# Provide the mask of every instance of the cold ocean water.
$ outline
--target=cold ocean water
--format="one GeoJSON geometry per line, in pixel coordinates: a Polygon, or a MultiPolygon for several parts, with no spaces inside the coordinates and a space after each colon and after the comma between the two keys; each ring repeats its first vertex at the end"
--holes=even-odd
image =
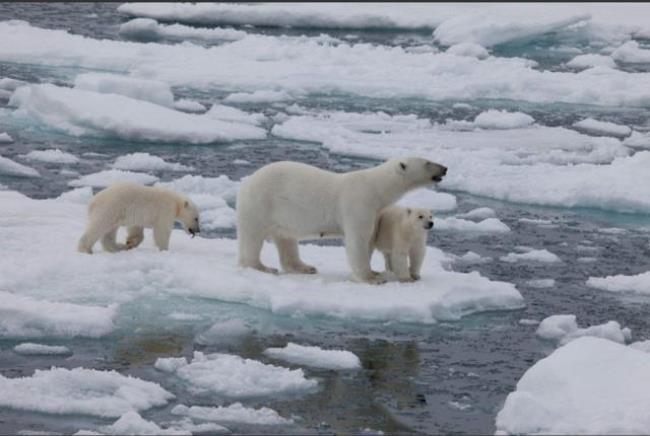
{"type": "MultiPolygon", "coordinates": [[[[523,374],[536,362],[552,353],[557,344],[536,336],[537,322],[556,314],[575,314],[581,327],[614,321],[631,330],[633,342],[650,338],[650,281],[617,292],[586,284],[590,278],[645,273],[650,261],[650,28],[640,29],[619,10],[612,18],[598,9],[588,18],[578,5],[540,14],[539,23],[517,20],[517,13],[492,7],[481,20],[459,6],[410,8],[364,5],[376,14],[330,13],[321,5],[311,14],[299,15],[300,9],[245,11],[187,14],[172,9],[164,16],[151,15],[151,9],[117,9],[119,4],[1,3],[0,12],[0,76],[29,83],[0,82],[0,129],[13,139],[0,145],[0,194],[15,191],[37,200],[54,199],[71,190],[71,195],[47,203],[5,194],[1,210],[0,290],[9,303],[0,301],[0,391],[0,433],[47,431],[68,434],[81,430],[129,432],[113,423],[131,409],[159,427],[211,433],[216,429],[196,426],[210,421],[170,413],[176,405],[215,407],[240,402],[248,408],[269,407],[286,420],[273,424],[248,417],[214,420],[235,433],[494,433],[497,414],[523,374]],[[240,179],[269,162],[290,159],[338,172],[366,168],[398,154],[418,154],[449,166],[450,174],[433,193],[411,204],[434,208],[436,223],[427,243],[445,252],[430,263],[456,273],[477,272],[487,280],[454,288],[454,275],[444,275],[449,293],[434,301],[402,285],[391,285],[396,308],[377,308],[372,299],[385,297],[384,291],[357,293],[346,275],[339,275],[354,303],[303,300],[288,290],[298,278],[267,279],[265,275],[223,275],[191,257],[193,246],[215,254],[210,263],[235,262],[225,241],[235,239],[233,193],[240,179]],[[195,197],[201,208],[204,231],[196,241],[176,231],[168,254],[154,251],[150,234],[135,252],[106,255],[97,245],[92,265],[74,251],[90,190],[124,177],[143,183],[164,182],[195,197]],[[302,379],[317,380],[316,389],[284,388],[264,393],[234,393],[227,380],[208,382],[212,389],[153,367],[158,358],[191,357],[194,352],[231,354],[305,372],[302,379]],[[130,394],[88,380],[88,397],[78,380],[53,382],[52,395],[120,405],[114,414],[41,404],[57,398],[24,399],[26,388],[9,382],[52,367],[112,370],[158,384],[175,396],[154,406],[141,404],[130,394]],[[278,360],[263,351],[290,343],[351,351],[361,359],[361,370],[332,370],[278,360]],[[169,107],[161,123],[149,101],[200,102],[199,114],[222,104],[242,111],[208,111],[198,126],[169,107]],[[94,317],[83,311],[84,323],[75,321],[83,306],[112,308],[105,332],[89,333],[94,317]],[[20,355],[13,348],[24,342],[65,346],[71,351],[62,355],[20,355]],[[156,82],[156,86],[126,85],[115,92],[107,73],[156,82]],[[33,226],[53,229],[66,219],[62,237],[39,239],[27,233],[33,226]],[[77,305],[59,318],[39,312],[58,312],[55,301],[77,305]],[[494,291],[504,298],[478,288],[490,282],[507,282],[494,291]],[[190,278],[166,274],[165,266],[174,264],[190,278]],[[131,24],[131,33],[119,27],[137,16],[149,19],[131,24]],[[219,122],[238,125],[229,138],[219,122]],[[398,293],[416,302],[402,310],[398,293]],[[547,250],[558,257],[548,261],[536,250],[547,250]],[[61,149],[44,157],[30,151],[61,149]],[[34,300],[47,302],[43,309],[33,309],[34,300]],[[586,118],[614,124],[582,123],[586,118]],[[110,92],[125,96],[105,101],[110,92]],[[85,88],[76,79],[88,74],[85,88]],[[233,295],[246,287],[246,296],[233,295]]],[[[329,251],[316,247],[302,257],[345,260],[340,241],[329,251]]],[[[308,285],[323,293],[342,290],[316,280],[308,285]]],[[[210,367],[199,378],[223,371],[210,367]]],[[[262,373],[255,386],[274,376],[262,373]]],[[[35,392],[49,388],[33,380],[35,392]]]]}

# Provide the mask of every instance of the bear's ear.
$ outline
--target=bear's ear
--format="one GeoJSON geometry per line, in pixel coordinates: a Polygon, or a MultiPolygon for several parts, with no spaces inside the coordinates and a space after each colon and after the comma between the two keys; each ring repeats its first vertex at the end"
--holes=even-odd
{"type": "Polygon", "coordinates": [[[185,200],[184,204],[184,208],[187,208],[185,209],[189,208],[189,201],[185,200]]]}
{"type": "Polygon", "coordinates": [[[399,168],[402,172],[406,171],[407,167],[407,165],[403,162],[399,162],[399,168]]]}
{"type": "Polygon", "coordinates": [[[411,216],[410,215],[411,213],[411,209],[409,207],[407,210],[407,215],[411,216]]]}

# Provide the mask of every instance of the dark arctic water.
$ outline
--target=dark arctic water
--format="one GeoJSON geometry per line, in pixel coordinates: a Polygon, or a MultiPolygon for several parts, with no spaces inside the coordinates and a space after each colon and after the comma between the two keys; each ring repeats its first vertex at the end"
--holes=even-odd
{"type": "MultiPolygon", "coordinates": [[[[524,296],[526,308],[518,311],[487,313],[432,325],[389,324],[319,318],[288,318],[247,306],[170,296],[163,297],[144,312],[142,302],[126,303],[120,311],[120,329],[105,339],[56,341],[75,350],[71,357],[23,357],[10,351],[19,342],[0,338],[0,374],[10,377],[29,376],[36,370],[54,366],[111,369],[157,382],[177,395],[177,403],[197,405],[220,405],[222,398],[194,396],[152,368],[156,357],[190,355],[194,351],[224,351],[269,362],[261,353],[268,346],[283,346],[289,341],[349,349],[361,358],[364,370],[352,373],[306,369],[308,376],[320,378],[320,390],[306,396],[242,401],[247,405],[272,407],[285,417],[295,417],[298,426],[283,428],[229,427],[236,433],[292,432],[327,433],[357,433],[367,429],[389,433],[494,433],[494,417],[524,371],[554,348],[534,336],[536,326],[519,324],[520,319],[540,320],[552,314],[575,313],[582,326],[616,320],[632,329],[635,340],[650,338],[649,299],[615,295],[585,287],[587,277],[614,274],[633,274],[646,271],[650,260],[650,220],[647,216],[519,205],[456,193],[459,203],[458,213],[484,206],[491,207],[513,231],[504,235],[467,235],[454,232],[432,232],[429,243],[459,256],[470,250],[495,259],[522,246],[546,248],[560,256],[564,262],[552,265],[512,264],[496,261],[475,265],[453,265],[459,271],[476,270],[491,279],[513,282],[524,296]],[[233,314],[257,327],[255,332],[239,342],[201,345],[194,338],[224,314],[233,314]],[[162,327],[158,319],[171,308],[182,304],[184,311],[203,315],[202,321],[171,321],[162,327]],[[556,279],[552,288],[536,289],[525,284],[529,279],[556,279]],[[522,222],[521,218],[551,220],[551,227],[522,222]],[[610,226],[626,229],[616,234],[598,232],[610,226]],[[595,257],[596,262],[579,262],[579,257],[595,257]]],[[[315,144],[270,137],[266,140],[208,145],[138,143],[106,138],[72,138],[35,126],[0,124],[17,141],[2,148],[2,155],[11,158],[35,149],[58,147],[83,158],[73,169],[82,175],[99,171],[118,156],[140,150],[195,167],[196,173],[208,177],[224,174],[236,180],[267,163],[285,159],[297,160],[340,172],[370,166],[377,162],[333,154],[315,144]],[[233,159],[246,159],[247,165],[232,165],[233,159]]],[[[452,109],[449,102],[436,103],[416,100],[375,100],[343,96],[311,96],[299,101],[302,106],[351,111],[382,110],[392,114],[413,113],[436,120],[473,118],[482,108],[492,107],[524,110],[546,125],[567,126],[590,114],[627,125],[643,125],[649,117],[646,110],[563,105],[538,105],[513,102],[475,101],[472,109],[452,109]]],[[[38,26],[64,29],[90,37],[117,39],[117,26],[126,19],[115,12],[116,4],[0,4],[0,19],[22,19],[38,26]]],[[[109,424],[114,420],[74,416],[60,416],[0,409],[0,433],[15,433],[22,430],[73,433],[79,429],[109,424]]],[[[67,190],[70,176],[60,173],[61,166],[36,162],[32,164],[44,177],[29,179],[0,176],[0,183],[35,198],[51,198],[67,190]]],[[[36,82],[67,83],[78,71],[4,63],[0,63],[0,75],[36,82]]],[[[348,32],[327,32],[336,38],[351,34],[363,41],[393,45],[432,43],[430,35],[419,32],[348,32]]],[[[497,48],[502,56],[529,56],[552,66],[566,60],[543,51],[545,41],[533,44],[497,48]]],[[[142,413],[143,417],[161,424],[174,419],[168,412],[174,404],[142,413]]],[[[175,89],[176,97],[190,97],[208,103],[221,94],[175,89]]],[[[272,115],[277,109],[268,104],[248,104],[240,107],[272,115]]],[[[309,30],[251,29],[258,32],[311,34],[309,30]]],[[[234,236],[234,231],[208,233],[205,237],[234,236]]],[[[160,173],[162,180],[177,178],[178,174],[160,173]]],[[[0,111],[8,111],[5,101],[0,100],[0,111]]]]}

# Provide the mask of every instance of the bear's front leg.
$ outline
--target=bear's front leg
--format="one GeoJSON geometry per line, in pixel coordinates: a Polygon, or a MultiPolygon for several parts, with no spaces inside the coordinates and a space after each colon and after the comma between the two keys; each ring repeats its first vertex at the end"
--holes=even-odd
{"type": "Polygon", "coordinates": [[[126,249],[132,249],[138,246],[143,241],[144,237],[144,228],[139,226],[129,226],[128,229],[126,243],[126,249]]]}
{"type": "Polygon", "coordinates": [[[409,269],[410,271],[410,275],[413,280],[418,280],[421,278],[420,273],[423,262],[426,252],[426,241],[419,244],[415,244],[410,250],[409,255],[410,265],[409,269]]]}
{"type": "Polygon", "coordinates": [[[159,250],[163,251],[168,249],[173,223],[167,223],[162,221],[157,223],[153,227],[153,235],[155,243],[159,250]]]}
{"type": "Polygon", "coordinates": [[[393,267],[393,271],[397,277],[400,282],[411,282],[415,280],[411,276],[408,265],[408,257],[406,253],[400,251],[396,251],[391,254],[391,263],[393,267]]]}
{"type": "Polygon", "coordinates": [[[370,263],[370,249],[371,239],[374,233],[374,227],[367,229],[350,229],[345,231],[345,245],[349,264],[356,279],[371,284],[381,284],[386,283],[386,279],[380,274],[371,270],[370,263]]]}

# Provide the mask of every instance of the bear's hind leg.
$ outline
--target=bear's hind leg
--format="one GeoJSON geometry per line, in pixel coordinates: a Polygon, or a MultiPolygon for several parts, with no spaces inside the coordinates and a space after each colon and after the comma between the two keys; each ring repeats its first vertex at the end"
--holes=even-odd
{"type": "Polygon", "coordinates": [[[398,252],[391,252],[391,263],[394,269],[394,272],[398,278],[399,282],[410,282],[414,281],[409,271],[408,262],[408,257],[406,253],[398,252]]]}
{"type": "Polygon", "coordinates": [[[266,273],[275,274],[279,273],[278,269],[265,266],[260,259],[260,255],[264,242],[267,238],[264,232],[259,228],[251,229],[255,226],[247,226],[245,221],[240,218],[238,214],[238,225],[237,232],[239,252],[239,266],[245,268],[252,268],[266,273]]]}
{"type": "Polygon", "coordinates": [[[114,227],[108,232],[103,235],[101,239],[101,243],[103,248],[106,252],[115,252],[123,250],[127,247],[123,244],[117,244],[116,239],[117,232],[119,227],[114,227]]]}
{"type": "Polygon", "coordinates": [[[128,230],[126,242],[126,249],[132,249],[140,245],[144,238],[144,228],[140,226],[129,226],[128,230]]]}
{"type": "Polygon", "coordinates": [[[317,269],[301,261],[299,254],[298,242],[296,239],[284,237],[274,236],[273,239],[279,254],[280,262],[284,272],[306,274],[317,274],[317,269]]]}
{"type": "Polygon", "coordinates": [[[89,221],[85,231],[79,241],[78,246],[78,251],[82,253],[92,254],[92,248],[95,243],[102,237],[104,232],[104,228],[100,224],[95,221],[89,221]]]}

